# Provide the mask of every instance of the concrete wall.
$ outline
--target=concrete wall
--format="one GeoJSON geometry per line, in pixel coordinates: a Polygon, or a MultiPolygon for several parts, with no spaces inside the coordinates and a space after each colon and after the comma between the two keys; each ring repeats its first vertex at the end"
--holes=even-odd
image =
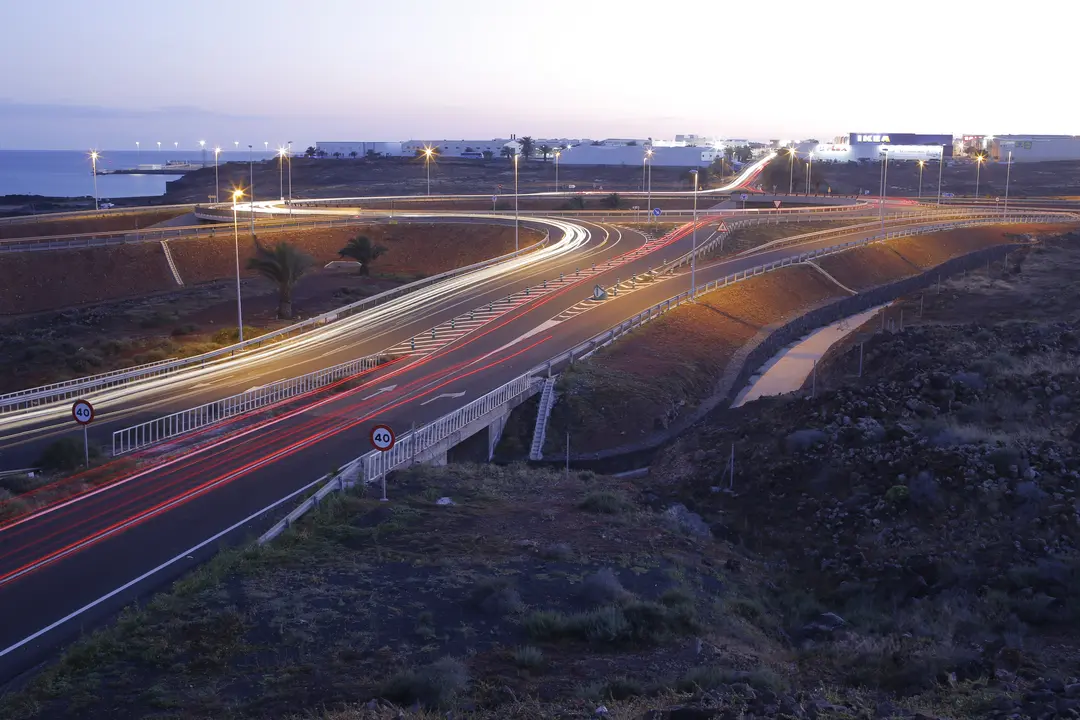
{"type": "Polygon", "coordinates": [[[1056,161],[1061,160],[1080,160],[1080,136],[1062,136],[1058,137],[1036,136],[1000,136],[990,141],[990,154],[993,159],[1005,162],[1011,150],[1013,162],[1056,161]]]}

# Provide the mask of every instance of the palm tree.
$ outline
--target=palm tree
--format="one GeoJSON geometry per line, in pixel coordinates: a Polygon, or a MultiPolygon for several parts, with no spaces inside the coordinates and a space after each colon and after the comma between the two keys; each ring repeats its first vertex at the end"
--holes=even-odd
{"type": "Polygon", "coordinates": [[[518,140],[521,150],[521,155],[523,156],[523,160],[527,160],[532,156],[534,148],[534,140],[529,136],[524,136],[518,140]]]}
{"type": "Polygon", "coordinates": [[[539,151],[544,161],[546,162],[553,151],[550,145],[544,144],[539,147],[539,151]]]}
{"type": "Polygon", "coordinates": [[[349,156],[354,159],[358,156],[358,152],[355,150],[353,150],[349,152],[349,156]]]}
{"type": "Polygon", "coordinates": [[[256,242],[256,255],[248,260],[247,268],[255,271],[278,285],[279,295],[279,304],[278,317],[283,318],[291,318],[293,314],[292,303],[292,292],[296,283],[311,267],[314,261],[312,257],[285,241],[280,241],[270,249],[256,242]]]}
{"type": "Polygon", "coordinates": [[[501,155],[508,158],[512,163],[514,156],[518,153],[514,147],[508,145],[503,147],[501,151],[501,155]]]}
{"type": "Polygon", "coordinates": [[[313,146],[310,146],[305,150],[304,155],[307,157],[315,157],[317,153],[317,149],[313,146]]]}
{"type": "Polygon", "coordinates": [[[367,236],[359,235],[350,239],[346,245],[337,252],[341,258],[349,257],[360,263],[360,274],[368,276],[370,264],[388,249],[383,246],[374,244],[367,236]]]}

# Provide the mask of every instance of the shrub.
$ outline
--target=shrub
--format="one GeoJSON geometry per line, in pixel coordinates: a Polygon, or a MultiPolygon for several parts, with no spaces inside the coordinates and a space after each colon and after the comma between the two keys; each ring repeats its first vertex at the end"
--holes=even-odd
{"type": "Polygon", "coordinates": [[[588,602],[599,605],[612,603],[626,598],[629,594],[623,587],[614,572],[609,568],[604,568],[584,579],[580,591],[581,596],[588,602]]]}
{"type": "Polygon", "coordinates": [[[594,683],[587,686],[581,691],[581,695],[587,699],[599,702],[606,701],[622,701],[634,697],[645,695],[648,690],[639,682],[630,678],[619,677],[603,683],[594,683]]]}
{"type": "Polygon", "coordinates": [[[620,514],[628,509],[629,505],[625,499],[619,494],[608,491],[599,491],[588,494],[579,506],[583,510],[600,514],[620,514]]]}
{"type": "Polygon", "coordinates": [[[523,607],[523,602],[517,590],[510,585],[509,581],[502,578],[491,578],[479,582],[473,593],[472,602],[485,612],[490,614],[501,615],[512,614],[520,611],[523,607]]]}
{"type": "Polygon", "coordinates": [[[910,492],[907,486],[903,485],[894,485],[885,493],[885,501],[892,504],[897,504],[905,501],[910,497],[910,492]]]}
{"type": "Polygon", "coordinates": [[[604,645],[653,645],[696,630],[699,626],[694,608],[689,606],[668,607],[651,601],[629,600],[620,605],[610,605],[587,612],[567,616],[557,612],[547,611],[533,613],[525,620],[525,630],[532,638],[544,640],[567,640],[574,639],[604,645]]]}
{"type": "MultiPolygon", "coordinates": [[[[66,437],[52,443],[45,448],[36,465],[44,470],[53,471],[68,471],[73,470],[83,465],[85,458],[84,444],[81,438],[66,437]]],[[[101,457],[100,449],[94,445],[89,445],[89,456],[92,463],[101,457]]]]}
{"type": "Polygon", "coordinates": [[[540,649],[533,646],[524,646],[516,649],[513,656],[515,664],[519,667],[532,669],[536,669],[542,667],[544,663],[543,653],[540,649]]]}
{"type": "Polygon", "coordinates": [[[197,325],[192,323],[185,323],[173,329],[171,335],[175,337],[190,335],[197,333],[199,329],[197,325]]]}
{"type": "Polygon", "coordinates": [[[430,707],[444,706],[468,686],[469,679],[467,669],[460,661],[450,657],[445,657],[433,663],[415,670],[409,670],[394,676],[385,683],[380,694],[387,699],[404,704],[418,703],[430,707]]]}
{"type": "MultiPolygon", "coordinates": [[[[32,478],[25,474],[17,474],[4,477],[0,477],[0,489],[7,491],[14,495],[20,495],[31,491],[41,486],[44,482],[43,478],[37,477],[32,478]]],[[[5,499],[0,496],[0,500],[5,499]]]]}
{"type": "Polygon", "coordinates": [[[568,630],[568,619],[563,613],[556,611],[535,611],[525,618],[523,625],[525,632],[531,637],[538,640],[557,640],[566,635],[568,630]]]}
{"type": "Polygon", "coordinates": [[[692,692],[698,689],[708,691],[727,685],[738,683],[745,683],[756,689],[780,692],[786,690],[786,682],[766,667],[751,671],[741,671],[713,666],[700,666],[689,669],[676,684],[676,689],[682,692],[692,692]]]}

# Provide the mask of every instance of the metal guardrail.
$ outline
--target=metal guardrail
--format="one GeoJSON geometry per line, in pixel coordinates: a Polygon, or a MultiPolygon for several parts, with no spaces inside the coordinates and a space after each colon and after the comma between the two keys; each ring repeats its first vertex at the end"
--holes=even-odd
{"type": "MultiPolygon", "coordinates": [[[[77,396],[86,391],[83,385],[85,378],[76,378],[39,387],[10,392],[0,396],[0,415],[44,404],[35,399],[38,394],[54,397],[50,402],[57,402],[77,396]]],[[[131,373],[140,373],[142,377],[152,377],[156,375],[155,370],[176,361],[175,359],[166,359],[145,364],[104,373],[94,376],[96,389],[103,389],[127,382],[126,376],[131,373]]]]}
{"type": "Polygon", "coordinates": [[[383,352],[354,360],[300,376],[275,382],[225,398],[112,432],[113,457],[134,451],[214,424],[224,420],[323,388],[331,384],[377,367],[389,359],[383,352]]]}

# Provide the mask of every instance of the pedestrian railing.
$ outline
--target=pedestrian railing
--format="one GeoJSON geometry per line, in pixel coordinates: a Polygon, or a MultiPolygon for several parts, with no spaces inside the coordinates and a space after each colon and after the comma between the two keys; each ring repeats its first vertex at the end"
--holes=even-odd
{"type": "Polygon", "coordinates": [[[271,383],[236,395],[161,417],[112,432],[112,456],[123,455],[214,424],[230,418],[309,393],[375,368],[387,361],[388,357],[381,353],[354,360],[300,376],[271,383]]]}

